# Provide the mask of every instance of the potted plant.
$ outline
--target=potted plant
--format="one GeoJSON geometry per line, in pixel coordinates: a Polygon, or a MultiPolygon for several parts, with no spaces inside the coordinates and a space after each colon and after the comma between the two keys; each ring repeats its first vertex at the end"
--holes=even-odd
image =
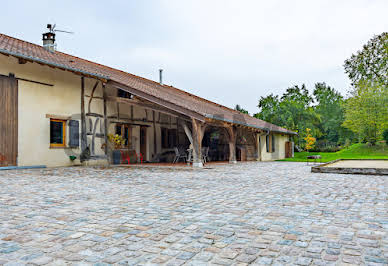
{"type": "Polygon", "coordinates": [[[113,146],[112,157],[113,164],[120,164],[121,151],[120,150],[123,146],[125,143],[125,139],[123,139],[123,137],[117,134],[113,135],[114,134],[109,134],[108,137],[109,143],[113,146]]]}

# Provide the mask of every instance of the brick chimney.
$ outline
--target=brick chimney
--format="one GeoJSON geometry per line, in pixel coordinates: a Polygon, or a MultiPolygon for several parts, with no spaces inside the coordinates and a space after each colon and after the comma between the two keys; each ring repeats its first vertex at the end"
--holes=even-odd
{"type": "Polygon", "coordinates": [[[56,49],[55,39],[55,35],[56,35],[53,29],[51,24],[48,24],[47,27],[49,30],[50,31],[42,34],[43,38],[42,37],[43,43],[43,47],[47,50],[51,52],[54,52],[56,49]]]}

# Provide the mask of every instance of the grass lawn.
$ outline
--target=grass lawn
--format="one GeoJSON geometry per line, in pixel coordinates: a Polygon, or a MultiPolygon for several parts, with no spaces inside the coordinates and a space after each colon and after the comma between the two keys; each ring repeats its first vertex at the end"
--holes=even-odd
{"type": "Polygon", "coordinates": [[[388,145],[383,144],[379,144],[373,147],[369,147],[365,144],[357,143],[359,144],[354,144],[347,148],[337,152],[295,152],[294,158],[288,158],[279,161],[286,161],[305,162],[308,155],[321,155],[322,159],[322,162],[326,162],[335,160],[340,159],[388,159],[388,145]]]}

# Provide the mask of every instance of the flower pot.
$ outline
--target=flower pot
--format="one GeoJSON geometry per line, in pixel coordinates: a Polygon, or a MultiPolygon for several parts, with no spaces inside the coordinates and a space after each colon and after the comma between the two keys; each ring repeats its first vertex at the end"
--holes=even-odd
{"type": "Polygon", "coordinates": [[[120,164],[121,158],[121,154],[120,150],[113,150],[112,153],[112,160],[113,164],[120,164]]]}

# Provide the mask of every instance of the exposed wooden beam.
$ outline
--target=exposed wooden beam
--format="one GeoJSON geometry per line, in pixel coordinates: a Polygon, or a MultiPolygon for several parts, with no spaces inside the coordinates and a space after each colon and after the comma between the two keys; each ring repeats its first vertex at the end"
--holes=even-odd
{"type": "Polygon", "coordinates": [[[166,114],[170,116],[177,117],[181,118],[183,120],[190,121],[190,119],[181,114],[168,109],[157,106],[157,105],[139,101],[140,100],[134,99],[130,99],[112,96],[108,96],[108,101],[127,104],[133,106],[138,106],[153,111],[158,112],[160,117],[160,113],[162,113],[166,114]]]}
{"type": "Polygon", "coordinates": [[[153,134],[154,142],[153,140],[154,144],[154,155],[158,154],[157,153],[157,143],[156,136],[157,138],[156,129],[156,123],[155,110],[152,110],[153,122],[153,134]]]}
{"type": "Polygon", "coordinates": [[[118,89],[121,89],[139,97],[147,100],[154,103],[179,113],[196,119],[199,121],[203,122],[205,121],[205,117],[195,112],[182,107],[167,101],[161,99],[155,96],[151,95],[139,90],[125,85],[114,81],[109,81],[108,83],[109,85],[118,89]]]}
{"type": "Polygon", "coordinates": [[[85,101],[84,97],[85,93],[85,81],[83,75],[81,78],[81,152],[82,152],[87,148],[87,144],[86,125],[85,106],[85,101]]]}
{"type": "Polygon", "coordinates": [[[55,85],[51,84],[50,84],[42,82],[32,80],[18,77],[15,78],[18,80],[28,82],[37,84],[42,85],[53,87],[55,85]]]}
{"type": "Polygon", "coordinates": [[[94,95],[94,93],[98,85],[99,81],[96,81],[96,82],[92,90],[91,95],[89,99],[88,106],[88,113],[91,113],[91,103],[93,99],[94,95]]]}
{"type": "Polygon", "coordinates": [[[104,143],[105,141],[104,150],[105,154],[108,155],[108,130],[107,113],[107,102],[106,97],[107,99],[106,88],[105,83],[102,84],[103,94],[103,100],[104,118],[104,143]]]}

